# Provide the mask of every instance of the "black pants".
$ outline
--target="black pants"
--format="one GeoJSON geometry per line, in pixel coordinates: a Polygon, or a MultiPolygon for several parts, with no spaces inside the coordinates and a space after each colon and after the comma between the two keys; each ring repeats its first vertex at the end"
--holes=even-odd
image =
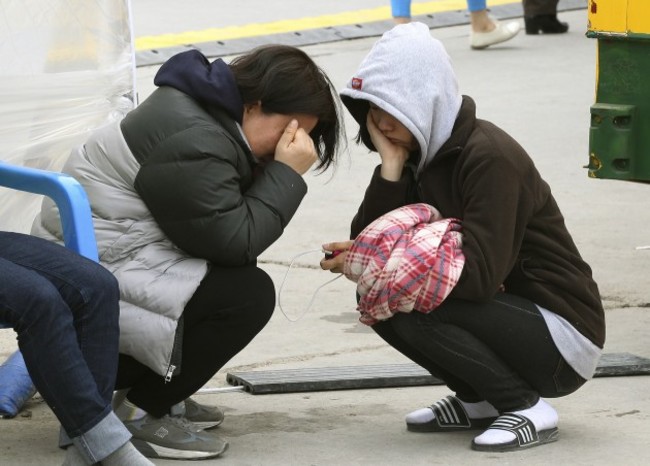
{"type": "Polygon", "coordinates": [[[560,397],[576,390],[585,382],[565,361],[556,348],[541,313],[533,303],[520,297],[501,293],[491,302],[483,304],[455,299],[446,300],[440,307],[427,315],[414,311],[408,314],[398,313],[389,319],[373,325],[374,331],[393,347],[443,381],[462,401],[473,402],[487,400],[501,412],[525,409],[535,404],[540,397],[560,397]]]}
{"type": "Polygon", "coordinates": [[[238,353],[258,334],[271,318],[275,305],[275,292],[273,282],[265,272],[255,266],[235,268],[212,267],[185,308],[183,315],[184,320],[181,369],[181,373],[175,376],[166,384],[164,378],[130,356],[120,354],[116,389],[130,388],[127,399],[154,416],[159,417],[169,413],[170,407],[189,397],[204,385],[234,356],[238,353]]]}

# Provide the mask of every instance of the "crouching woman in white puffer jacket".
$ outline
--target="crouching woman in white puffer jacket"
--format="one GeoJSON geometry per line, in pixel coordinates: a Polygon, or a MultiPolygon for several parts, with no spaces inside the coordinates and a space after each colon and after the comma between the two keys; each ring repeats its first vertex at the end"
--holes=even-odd
{"type": "MultiPolygon", "coordinates": [[[[116,404],[116,411],[133,435],[135,445],[150,457],[197,459],[217,456],[225,450],[227,442],[197,428],[218,425],[224,417],[218,409],[200,406],[188,398],[249,343],[268,322],[275,306],[275,289],[269,276],[256,266],[256,258],[282,234],[308,189],[302,177],[315,162],[322,171],[335,161],[341,128],[337,97],[329,79],[303,51],[288,46],[265,46],[227,63],[219,59],[211,63],[196,49],[176,55],[161,67],[154,82],[159,88],[121,121],[96,131],[84,145],[73,151],[64,169],[84,186],[90,200],[101,263],[118,278],[121,292],[120,357],[116,388],[127,397],[116,404]],[[162,427],[169,433],[161,438],[157,433],[162,427]]],[[[62,239],[56,207],[46,200],[32,233],[52,240],[62,239]]]]}

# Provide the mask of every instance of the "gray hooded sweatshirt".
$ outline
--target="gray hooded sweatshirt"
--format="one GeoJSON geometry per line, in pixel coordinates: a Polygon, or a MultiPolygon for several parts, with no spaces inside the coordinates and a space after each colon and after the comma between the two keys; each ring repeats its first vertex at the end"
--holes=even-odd
{"type": "MultiPolygon", "coordinates": [[[[364,128],[368,101],[397,118],[416,138],[422,155],[418,161],[417,174],[430,161],[451,134],[462,100],[450,58],[440,41],[432,37],[429,28],[421,23],[414,22],[409,24],[399,25],[388,31],[375,44],[361,63],[356,73],[339,94],[357,122],[364,128]],[[413,49],[407,56],[419,56],[417,61],[405,57],[401,51],[408,48],[413,49]],[[408,102],[416,102],[420,105],[404,105],[408,102]]],[[[364,140],[367,146],[372,143],[364,140]]]]}
{"type": "Polygon", "coordinates": [[[428,27],[419,22],[393,27],[375,44],[340,94],[345,105],[362,128],[361,139],[370,150],[375,150],[365,128],[369,101],[399,120],[416,137],[422,156],[409,159],[416,164],[415,180],[408,174],[398,182],[382,182],[376,170],[352,226],[352,238],[379,216],[410,201],[432,203],[445,215],[462,219],[463,224],[465,263],[463,274],[451,297],[481,302],[492,298],[500,281],[509,291],[538,303],[554,341],[569,364],[586,380],[593,375],[604,343],[604,315],[598,291],[589,267],[580,256],[547,184],[540,176],[528,154],[506,133],[489,122],[476,119],[474,102],[467,97],[464,105],[450,59],[441,43],[432,37],[428,27]],[[475,200],[507,198],[507,202],[497,202],[492,209],[486,209],[475,200]],[[502,187],[502,178],[512,176],[511,182],[502,187]]]}

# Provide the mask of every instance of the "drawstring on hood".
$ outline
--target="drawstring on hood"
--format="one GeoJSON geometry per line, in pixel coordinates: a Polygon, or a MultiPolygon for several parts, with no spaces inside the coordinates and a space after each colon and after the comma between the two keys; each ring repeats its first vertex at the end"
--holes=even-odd
{"type": "Polygon", "coordinates": [[[241,124],[243,116],[243,102],[232,72],[229,67],[221,58],[210,63],[204,55],[197,50],[190,50],[173,56],[164,63],[155,76],[154,81],[155,86],[170,86],[188,95],[204,105],[222,108],[236,121],[241,124]]]}
{"type": "Polygon", "coordinates": [[[462,100],[450,58],[441,42],[432,37],[428,27],[422,23],[414,22],[396,26],[385,33],[374,45],[344,89],[340,93],[343,102],[360,126],[365,129],[369,101],[394,117],[412,133],[420,147],[421,155],[417,169],[418,175],[450,136],[461,105],[462,100]]]}

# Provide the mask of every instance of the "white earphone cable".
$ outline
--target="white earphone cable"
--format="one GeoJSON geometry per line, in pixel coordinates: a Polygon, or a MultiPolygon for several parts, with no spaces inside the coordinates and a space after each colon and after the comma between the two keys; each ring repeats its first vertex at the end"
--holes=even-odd
{"type": "Polygon", "coordinates": [[[311,307],[320,289],[336,280],[340,278],[343,274],[340,274],[320,285],[319,287],[315,289],[309,302],[305,309],[299,314],[297,318],[293,319],[286,313],[282,305],[282,292],[288,275],[295,261],[299,258],[305,255],[315,253],[317,252],[322,254],[324,252],[320,249],[315,249],[296,254],[291,260],[288,266],[278,290],[278,306],[287,320],[291,322],[295,322],[301,319],[308,311],[311,307]]]}

